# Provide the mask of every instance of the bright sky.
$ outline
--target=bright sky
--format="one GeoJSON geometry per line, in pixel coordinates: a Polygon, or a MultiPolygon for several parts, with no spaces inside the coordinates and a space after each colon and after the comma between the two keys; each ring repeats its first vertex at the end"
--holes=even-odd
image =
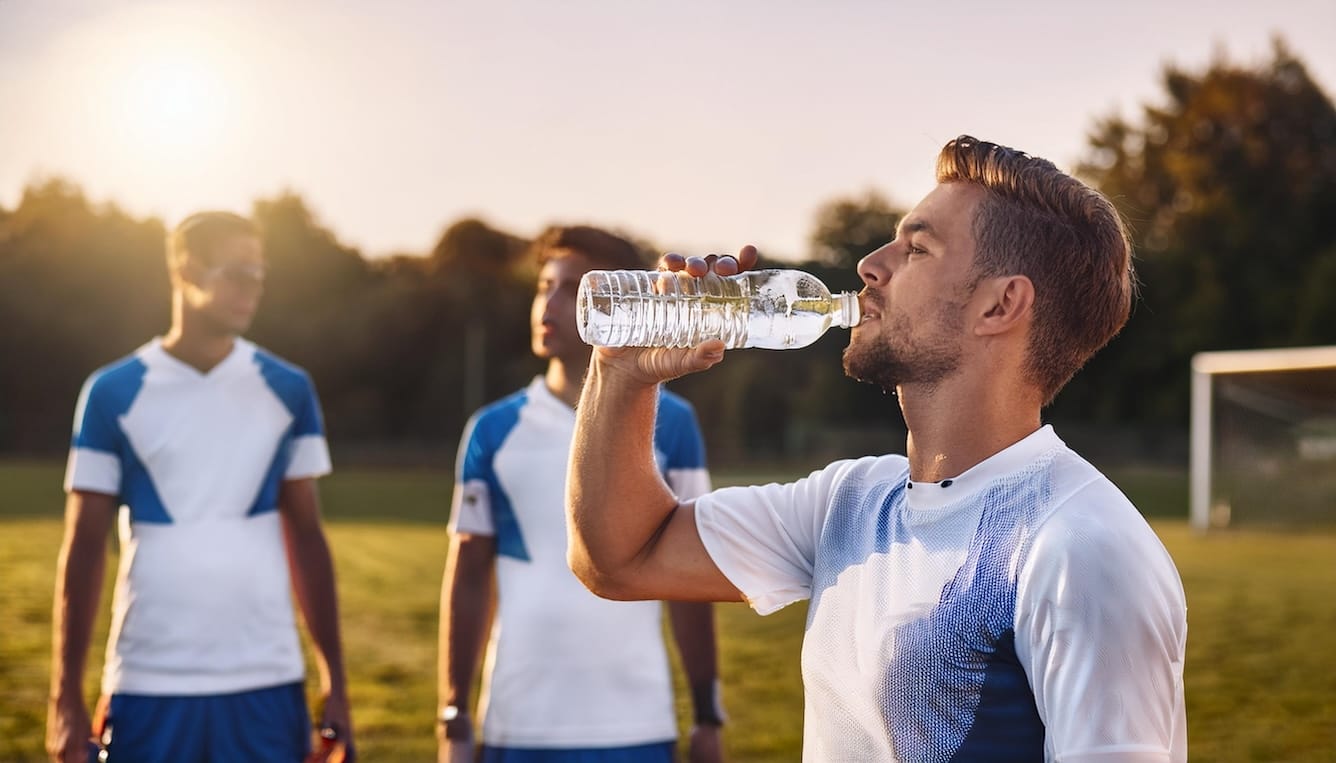
{"type": "Polygon", "coordinates": [[[908,207],[931,188],[933,158],[943,142],[963,132],[1023,149],[1069,167],[1081,157],[1094,119],[1160,98],[1159,73],[1167,61],[1199,72],[1218,49],[1247,64],[1268,59],[1272,35],[1281,34],[1328,94],[1336,95],[1336,2],[1319,0],[1127,0],[1097,4],[1064,0],[897,2],[893,0],[610,0],[327,1],[170,3],[51,0],[0,0],[0,206],[16,206],[25,184],[52,174],[80,183],[94,201],[114,201],[135,215],[158,215],[171,224],[200,207],[248,210],[253,199],[290,189],[300,193],[337,237],[371,255],[427,252],[446,225],[468,214],[527,237],[552,220],[618,226],[680,252],[727,251],[750,241],[772,256],[802,256],[820,203],[873,188],[908,207]]]}

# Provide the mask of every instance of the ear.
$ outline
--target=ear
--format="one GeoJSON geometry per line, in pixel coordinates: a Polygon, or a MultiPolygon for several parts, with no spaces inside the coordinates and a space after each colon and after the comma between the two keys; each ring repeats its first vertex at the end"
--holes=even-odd
{"type": "Polygon", "coordinates": [[[179,289],[185,285],[186,277],[183,271],[182,263],[178,262],[169,262],[167,269],[168,272],[169,282],[174,289],[179,289]]]}
{"type": "Polygon", "coordinates": [[[1034,285],[1028,277],[1021,274],[985,279],[976,287],[975,300],[978,310],[974,330],[976,335],[985,336],[1000,335],[1027,325],[1031,319],[1034,300],[1034,285]]]}
{"type": "Polygon", "coordinates": [[[169,262],[168,269],[169,280],[174,288],[183,288],[188,285],[200,286],[196,273],[197,269],[191,268],[192,260],[188,257],[182,257],[179,259],[169,262]]]}

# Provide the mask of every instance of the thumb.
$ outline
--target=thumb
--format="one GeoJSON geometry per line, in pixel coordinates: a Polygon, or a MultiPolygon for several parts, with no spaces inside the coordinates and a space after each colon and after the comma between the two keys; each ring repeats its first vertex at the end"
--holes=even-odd
{"type": "Polygon", "coordinates": [[[687,372],[696,372],[708,369],[722,361],[725,349],[724,341],[713,339],[702,343],[693,348],[688,359],[691,367],[687,372]]]}

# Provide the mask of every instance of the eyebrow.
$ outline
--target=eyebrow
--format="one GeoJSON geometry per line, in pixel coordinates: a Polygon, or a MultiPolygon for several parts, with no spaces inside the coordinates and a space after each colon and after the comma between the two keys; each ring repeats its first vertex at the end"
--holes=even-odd
{"type": "Polygon", "coordinates": [[[926,220],[916,219],[902,222],[902,223],[897,237],[913,233],[925,234],[937,238],[935,231],[931,225],[926,220]]]}

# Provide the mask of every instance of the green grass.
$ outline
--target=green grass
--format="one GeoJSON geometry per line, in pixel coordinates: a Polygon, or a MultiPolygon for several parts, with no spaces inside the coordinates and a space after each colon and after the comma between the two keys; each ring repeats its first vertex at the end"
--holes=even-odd
{"type": "MultiPolygon", "coordinates": [[[[1183,520],[1186,492],[1183,474],[1141,470],[1114,474],[1116,480],[1146,513],[1178,564],[1189,600],[1189,651],[1186,677],[1191,759],[1195,761],[1336,761],[1336,650],[1329,644],[1336,622],[1336,533],[1229,532],[1203,536],[1192,533],[1183,520]]],[[[419,761],[432,759],[437,604],[446,544],[444,525],[451,485],[445,472],[346,471],[323,482],[322,489],[340,581],[344,634],[360,748],[368,761],[419,761]]],[[[60,465],[0,463],[0,762],[41,761],[49,655],[49,612],[54,559],[60,539],[60,465]]],[[[762,619],[740,605],[719,606],[721,669],[731,719],[725,737],[730,761],[797,761],[801,742],[802,693],[798,662],[805,608],[797,605],[762,619]]],[[[95,694],[108,618],[105,599],[85,684],[90,701],[95,694]]],[[[716,475],[718,485],[765,479],[761,472],[716,475]]]]}

